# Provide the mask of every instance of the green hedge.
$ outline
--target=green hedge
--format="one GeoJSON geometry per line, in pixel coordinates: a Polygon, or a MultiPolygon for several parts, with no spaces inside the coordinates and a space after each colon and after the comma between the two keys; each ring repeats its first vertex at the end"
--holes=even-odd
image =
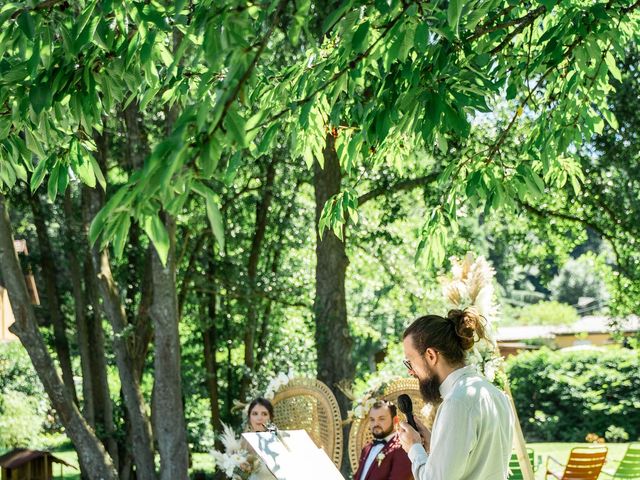
{"type": "MultiPolygon", "coordinates": [[[[554,351],[544,348],[538,351],[523,353],[507,360],[507,368],[514,400],[525,436],[528,441],[582,442],[590,432],[604,437],[607,432],[624,430],[632,441],[640,438],[640,356],[638,351],[614,348],[603,350],[587,350],[567,352],[554,351]]],[[[619,436],[608,435],[611,440],[619,436]]]]}

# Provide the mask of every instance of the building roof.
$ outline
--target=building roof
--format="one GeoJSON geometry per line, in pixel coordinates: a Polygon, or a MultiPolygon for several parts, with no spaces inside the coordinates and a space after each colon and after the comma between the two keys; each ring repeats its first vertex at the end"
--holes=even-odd
{"type": "Polygon", "coordinates": [[[640,317],[632,315],[624,319],[615,319],[605,316],[586,316],[581,318],[576,322],[570,325],[538,325],[503,327],[497,329],[497,340],[501,342],[536,339],[551,339],[559,335],[573,335],[581,333],[597,334],[600,333],[610,333],[613,329],[612,324],[616,323],[619,330],[626,333],[640,331],[640,317]]]}
{"type": "Polygon", "coordinates": [[[43,457],[48,456],[55,462],[63,464],[72,468],[76,468],[47,451],[42,451],[19,448],[11,451],[1,456],[0,457],[0,467],[11,469],[19,468],[21,466],[36,459],[43,457]]]}

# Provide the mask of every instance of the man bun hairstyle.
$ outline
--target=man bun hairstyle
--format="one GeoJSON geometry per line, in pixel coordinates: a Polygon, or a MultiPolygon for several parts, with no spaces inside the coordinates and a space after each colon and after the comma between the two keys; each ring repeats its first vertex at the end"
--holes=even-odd
{"type": "Polygon", "coordinates": [[[472,349],[476,341],[486,337],[484,318],[478,314],[476,310],[472,308],[468,308],[464,310],[450,310],[447,315],[447,319],[453,322],[455,327],[455,331],[459,339],[461,347],[465,351],[472,349]]]}
{"type": "Polygon", "coordinates": [[[485,320],[472,306],[463,310],[450,310],[445,317],[434,315],[428,315],[418,318],[405,330],[403,338],[411,336],[415,348],[422,354],[430,347],[441,353],[452,365],[464,364],[465,353],[472,348],[477,341],[486,338],[485,320]]]}

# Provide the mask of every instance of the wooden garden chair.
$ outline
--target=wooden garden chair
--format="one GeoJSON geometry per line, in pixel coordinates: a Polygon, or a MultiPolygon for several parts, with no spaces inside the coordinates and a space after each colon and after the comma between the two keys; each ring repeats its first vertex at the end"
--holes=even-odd
{"type": "Polygon", "coordinates": [[[606,447],[576,447],[571,450],[566,466],[549,455],[547,459],[545,479],[550,475],[559,480],[568,480],[572,479],[579,480],[597,480],[605,461],[608,450],[606,447]],[[549,469],[549,460],[564,468],[563,474],[557,474],[549,469]]]}
{"type": "Polygon", "coordinates": [[[627,449],[624,456],[614,474],[609,473],[604,470],[600,473],[616,480],[623,480],[640,479],[640,444],[630,444],[627,449]]]}
{"type": "MultiPolygon", "coordinates": [[[[523,480],[524,476],[516,453],[514,452],[511,457],[509,463],[509,467],[510,473],[508,477],[507,476],[508,480],[523,480]]],[[[535,458],[534,450],[530,448],[527,448],[527,452],[529,460],[534,471],[536,471],[536,466],[534,462],[534,456],[535,458]]]]}

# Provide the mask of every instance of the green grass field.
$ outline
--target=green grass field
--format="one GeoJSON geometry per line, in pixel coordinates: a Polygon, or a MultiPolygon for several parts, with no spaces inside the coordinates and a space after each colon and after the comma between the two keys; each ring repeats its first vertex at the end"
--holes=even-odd
{"type": "MultiPolygon", "coordinates": [[[[545,467],[548,456],[551,456],[563,463],[567,460],[570,451],[573,447],[582,446],[589,446],[592,444],[580,443],[531,443],[526,446],[534,449],[536,461],[536,480],[543,480],[545,477],[545,467]]],[[[615,471],[626,450],[628,444],[624,443],[613,444],[611,443],[605,445],[609,450],[604,470],[611,472],[615,471]]],[[[213,462],[211,456],[205,453],[195,453],[192,458],[192,471],[202,471],[212,473],[213,469],[213,462]]],[[[73,465],[78,466],[77,457],[75,452],[67,442],[53,449],[54,455],[73,465]]],[[[54,479],[80,480],[79,470],[59,465],[55,465],[54,470],[54,479]]],[[[600,478],[607,478],[603,476],[600,478]]]]}

